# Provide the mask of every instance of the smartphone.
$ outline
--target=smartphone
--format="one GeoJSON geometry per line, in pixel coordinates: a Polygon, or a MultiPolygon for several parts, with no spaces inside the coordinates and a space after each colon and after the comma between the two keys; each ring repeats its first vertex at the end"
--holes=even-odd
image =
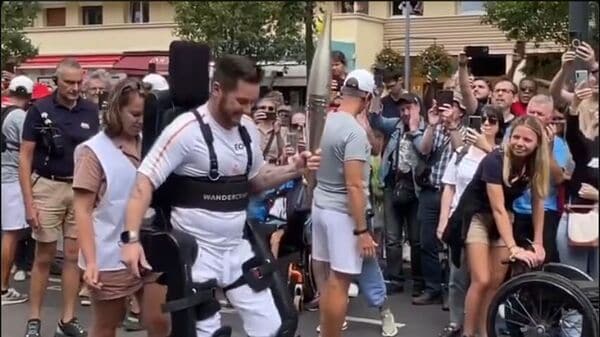
{"type": "Polygon", "coordinates": [[[581,83],[589,81],[588,80],[588,71],[586,70],[576,70],[575,73],[575,83],[576,87],[580,85],[581,83]]]}
{"type": "Polygon", "coordinates": [[[446,104],[452,105],[454,93],[450,90],[441,90],[437,92],[436,99],[437,105],[438,107],[442,106],[446,104]]]}
{"type": "Polygon", "coordinates": [[[298,144],[299,135],[295,132],[289,132],[287,135],[287,140],[286,140],[288,145],[293,148],[297,148],[298,144]]]}
{"type": "Polygon", "coordinates": [[[108,92],[102,92],[99,96],[98,103],[98,107],[101,111],[106,108],[106,106],[108,99],[108,92]]]}
{"type": "Polygon", "coordinates": [[[277,118],[277,113],[275,112],[267,112],[265,113],[266,115],[266,120],[276,120],[277,118]]]}
{"type": "Polygon", "coordinates": [[[467,57],[475,58],[478,57],[488,56],[489,54],[489,47],[485,46],[467,46],[463,49],[467,57]]]}
{"type": "Polygon", "coordinates": [[[525,41],[517,41],[515,47],[515,53],[519,55],[524,55],[525,53],[526,44],[525,41]]]}
{"type": "Polygon", "coordinates": [[[481,128],[482,123],[482,119],[481,116],[469,116],[469,128],[473,129],[479,132],[481,128]]]}
{"type": "Polygon", "coordinates": [[[571,31],[570,33],[569,31],[570,50],[574,50],[578,48],[581,42],[581,33],[579,32],[575,32],[571,31]]]}

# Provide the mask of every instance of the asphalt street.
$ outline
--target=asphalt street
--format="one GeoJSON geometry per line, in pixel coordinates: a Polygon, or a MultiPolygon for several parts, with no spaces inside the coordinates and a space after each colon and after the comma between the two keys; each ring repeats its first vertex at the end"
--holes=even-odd
{"type": "MultiPolygon", "coordinates": [[[[426,306],[413,306],[410,302],[410,287],[407,292],[390,297],[389,301],[399,327],[399,337],[435,337],[448,321],[448,313],[442,311],[440,305],[426,306]]],[[[345,337],[372,337],[381,336],[379,319],[377,310],[368,308],[360,295],[356,298],[351,299],[347,319],[349,323],[349,329],[343,333],[345,337]]],[[[53,280],[49,285],[43,309],[42,337],[53,337],[60,311],[61,293],[60,282],[53,280]]],[[[28,302],[19,305],[2,306],[2,312],[1,337],[19,337],[23,336],[28,313],[28,302]]],[[[297,335],[304,337],[318,335],[315,329],[318,324],[318,312],[303,312],[300,317],[299,327],[297,335]]],[[[225,308],[222,315],[224,324],[232,326],[234,331],[233,337],[245,337],[239,317],[234,310],[225,308]]],[[[89,307],[79,307],[77,312],[80,319],[85,326],[89,326],[91,310],[89,307]]],[[[120,330],[116,336],[121,337],[140,337],[147,335],[143,332],[127,332],[120,330]]],[[[13,281],[13,286],[19,291],[26,293],[28,289],[28,281],[17,283],[13,281]]]]}

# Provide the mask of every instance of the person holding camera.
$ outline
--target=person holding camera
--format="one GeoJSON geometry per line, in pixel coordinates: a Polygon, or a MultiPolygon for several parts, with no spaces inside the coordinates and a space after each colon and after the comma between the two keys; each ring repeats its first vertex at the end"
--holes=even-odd
{"type": "Polygon", "coordinates": [[[77,233],[74,218],[72,183],[73,179],[74,161],[73,156],[75,147],[97,133],[99,128],[98,105],[79,97],[84,71],[76,60],[68,58],[61,61],[56,69],[55,81],[57,88],[52,95],[36,102],[27,113],[23,128],[23,140],[20,147],[19,174],[26,214],[26,220],[33,231],[32,236],[36,241],[36,251],[30,286],[30,314],[25,333],[25,337],[39,337],[41,329],[41,307],[48,280],[51,264],[55,256],[59,235],[64,237],[64,259],[62,275],[63,303],[62,314],[56,331],[68,337],[82,337],[88,335],[75,316],[75,307],[80,281],[80,271],[77,265],[78,252],[77,233]]]}
{"type": "Polygon", "coordinates": [[[276,164],[282,155],[283,153],[284,140],[282,136],[282,129],[281,124],[277,119],[277,106],[278,106],[274,100],[264,96],[256,105],[253,117],[261,136],[261,147],[265,161],[272,164],[276,164]]]}
{"type": "Polygon", "coordinates": [[[29,298],[9,286],[10,272],[14,262],[17,245],[25,230],[28,226],[25,220],[25,211],[22,199],[22,195],[18,180],[18,172],[19,150],[23,125],[32,94],[34,84],[32,80],[25,76],[16,76],[9,83],[9,104],[2,108],[2,150],[1,159],[2,181],[1,185],[2,193],[2,254],[1,287],[2,295],[1,300],[3,305],[23,303],[29,298]]]}
{"type": "Polygon", "coordinates": [[[422,103],[419,97],[408,93],[400,96],[396,108],[399,112],[400,118],[384,118],[383,112],[372,111],[369,116],[370,125],[376,130],[381,131],[388,140],[387,144],[383,152],[380,174],[380,178],[384,185],[383,211],[385,220],[386,266],[385,275],[388,281],[388,293],[402,292],[404,286],[403,259],[403,233],[405,229],[411,248],[411,271],[413,279],[413,297],[420,296],[424,286],[422,277],[420,257],[420,237],[417,217],[418,199],[414,176],[418,161],[415,140],[422,136],[425,126],[421,118],[422,103]]]}
{"type": "Polygon", "coordinates": [[[441,303],[443,271],[439,256],[440,243],[436,235],[439,218],[441,198],[441,182],[443,174],[454,151],[462,146],[466,131],[462,124],[462,119],[466,112],[462,97],[459,92],[455,92],[451,102],[439,101],[434,101],[434,105],[427,113],[427,127],[417,146],[421,155],[426,157],[427,169],[420,172],[416,182],[421,186],[417,215],[420,226],[421,260],[423,276],[425,281],[425,290],[420,296],[413,298],[413,305],[426,305],[441,303]]]}

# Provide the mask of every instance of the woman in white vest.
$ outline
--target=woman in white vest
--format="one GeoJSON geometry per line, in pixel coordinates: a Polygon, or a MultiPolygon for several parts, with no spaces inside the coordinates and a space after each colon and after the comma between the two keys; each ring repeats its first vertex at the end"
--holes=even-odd
{"type": "Polygon", "coordinates": [[[103,130],[94,137],[77,147],[75,152],[74,193],[74,203],[76,222],[78,227],[80,248],[79,265],[84,271],[84,279],[91,291],[93,314],[91,335],[95,337],[116,337],[116,330],[125,316],[127,297],[135,294],[138,298],[142,309],[142,322],[151,337],[166,337],[169,333],[168,317],[161,313],[160,306],[165,300],[166,288],[156,283],[157,275],[152,273],[136,278],[121,261],[119,241],[120,233],[124,231],[124,218],[127,200],[135,181],[137,167],[141,160],[141,136],[145,96],[141,83],[135,80],[127,79],[119,83],[109,99],[109,106],[103,113],[103,130]]]}

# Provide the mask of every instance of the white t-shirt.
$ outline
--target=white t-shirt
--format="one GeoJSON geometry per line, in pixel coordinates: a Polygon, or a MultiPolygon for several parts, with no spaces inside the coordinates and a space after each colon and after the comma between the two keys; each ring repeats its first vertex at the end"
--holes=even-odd
{"type": "Polygon", "coordinates": [[[458,204],[458,203],[467,186],[471,181],[482,159],[485,157],[486,153],[475,146],[471,146],[458,165],[454,164],[456,163],[457,154],[455,151],[449,162],[442,178],[442,184],[455,185],[455,191],[451,205],[449,214],[450,216],[458,204]]]}
{"type": "MultiPolygon", "coordinates": [[[[196,118],[192,112],[187,112],[177,117],[170,125],[165,128],[139,167],[138,172],[148,177],[156,188],[164,182],[171,173],[188,176],[207,176],[210,167],[208,149],[196,118]]],[[[182,230],[193,235],[201,245],[221,250],[235,247],[241,242],[246,218],[246,211],[232,212],[219,212],[193,208],[183,208],[173,207],[171,215],[171,220],[173,227],[182,230]]],[[[214,140],[213,144],[218,162],[219,173],[223,176],[232,176],[245,174],[247,162],[247,153],[237,127],[230,129],[225,129],[215,121],[205,104],[197,109],[205,122],[210,126],[214,140]]],[[[264,162],[260,148],[260,139],[258,131],[252,121],[246,118],[242,118],[242,125],[246,127],[250,136],[253,156],[249,179],[255,178],[264,162]]]]}

